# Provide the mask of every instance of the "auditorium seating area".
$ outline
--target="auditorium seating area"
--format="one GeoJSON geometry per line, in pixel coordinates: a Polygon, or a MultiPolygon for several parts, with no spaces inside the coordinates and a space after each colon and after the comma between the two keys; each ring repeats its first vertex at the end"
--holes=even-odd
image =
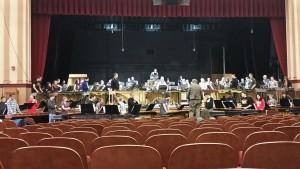
{"type": "Polygon", "coordinates": [[[154,169],[185,169],[220,168],[254,168],[291,169],[300,168],[300,163],[296,161],[300,154],[300,116],[294,115],[275,115],[271,116],[246,116],[220,117],[216,119],[204,120],[196,124],[195,118],[160,118],[138,119],[126,119],[68,120],[46,124],[39,124],[27,125],[21,128],[14,125],[12,121],[0,121],[0,168],[7,169],[17,169],[22,168],[29,169],[36,168],[51,169],[55,168],[66,169],[116,169],[125,168],[154,169]]]}

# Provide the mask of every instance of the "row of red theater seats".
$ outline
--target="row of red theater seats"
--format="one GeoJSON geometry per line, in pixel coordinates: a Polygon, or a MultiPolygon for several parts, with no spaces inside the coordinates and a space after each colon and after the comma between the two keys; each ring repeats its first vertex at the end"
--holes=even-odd
{"type": "MultiPolygon", "coordinates": [[[[141,145],[123,145],[107,146],[99,148],[92,154],[89,162],[87,157],[81,155],[74,150],[69,148],[58,146],[42,146],[43,142],[48,144],[51,143],[51,139],[45,139],[40,142],[41,146],[28,146],[27,143],[19,139],[7,138],[0,138],[0,145],[11,148],[11,152],[1,152],[0,156],[4,165],[4,169],[16,169],[20,168],[31,169],[39,168],[50,169],[56,168],[67,169],[103,169],[107,168],[114,169],[125,168],[156,169],[160,169],[164,166],[168,169],[180,169],[187,168],[191,169],[214,168],[237,168],[236,158],[235,153],[232,147],[228,145],[219,143],[200,143],[186,144],[179,146],[173,150],[168,161],[167,166],[163,165],[162,154],[153,147],[141,145]],[[3,159],[2,155],[9,159],[3,159]],[[87,163],[85,167],[84,160],[87,163]]],[[[272,142],[256,144],[247,150],[241,167],[254,168],[271,168],[276,169],[278,168],[295,169],[300,167],[300,163],[296,160],[299,154],[297,150],[300,148],[300,142],[272,142]]]]}

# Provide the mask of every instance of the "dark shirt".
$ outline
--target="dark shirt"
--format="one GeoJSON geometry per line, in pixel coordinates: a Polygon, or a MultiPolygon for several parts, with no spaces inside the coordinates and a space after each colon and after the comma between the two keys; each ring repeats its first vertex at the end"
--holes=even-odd
{"type": "Polygon", "coordinates": [[[244,97],[246,98],[241,98],[241,101],[242,107],[246,107],[250,105],[252,106],[247,109],[254,109],[253,103],[254,103],[252,98],[248,97],[244,97]]]}
{"type": "Polygon", "coordinates": [[[288,102],[292,102],[293,100],[291,96],[287,95],[284,97],[282,97],[282,99],[286,99],[290,101],[288,102]]]}
{"type": "MultiPolygon", "coordinates": [[[[37,92],[42,92],[40,91],[41,89],[41,81],[36,81],[33,83],[35,86],[35,88],[39,91],[37,92]]],[[[32,92],[35,93],[36,92],[34,88],[33,87],[32,85],[32,92]]]]}
{"type": "Polygon", "coordinates": [[[117,79],[113,78],[111,82],[111,87],[113,91],[118,90],[119,90],[119,81],[117,79]]]}
{"type": "Polygon", "coordinates": [[[94,102],[93,101],[89,99],[89,100],[86,101],[86,104],[94,104],[94,102]]]}
{"type": "Polygon", "coordinates": [[[88,92],[89,90],[88,82],[87,81],[83,81],[81,85],[82,91],[83,92],[88,92]]]}
{"type": "Polygon", "coordinates": [[[205,108],[208,109],[213,109],[214,101],[213,103],[213,98],[210,98],[206,100],[205,104],[205,108]]]}
{"type": "Polygon", "coordinates": [[[229,102],[233,102],[236,106],[237,104],[237,103],[233,96],[230,95],[230,96],[225,99],[225,101],[229,102]]]}
{"type": "Polygon", "coordinates": [[[128,113],[131,113],[132,110],[135,105],[139,103],[132,98],[129,98],[128,101],[128,113]]]}
{"type": "Polygon", "coordinates": [[[0,114],[4,114],[4,110],[7,110],[7,104],[6,106],[5,102],[0,102],[0,114]]]}
{"type": "Polygon", "coordinates": [[[237,89],[238,87],[238,82],[237,78],[233,78],[231,82],[230,88],[232,88],[237,89]]]}
{"type": "Polygon", "coordinates": [[[56,101],[49,99],[47,103],[48,111],[49,114],[55,114],[56,113],[55,110],[55,102],[56,101]]]}

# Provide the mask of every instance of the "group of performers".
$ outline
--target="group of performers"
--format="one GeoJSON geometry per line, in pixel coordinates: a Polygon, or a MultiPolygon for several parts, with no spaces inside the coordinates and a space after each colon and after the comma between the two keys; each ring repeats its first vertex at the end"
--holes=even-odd
{"type": "MultiPolygon", "coordinates": [[[[154,91],[162,89],[165,90],[174,90],[185,91],[189,89],[191,85],[190,81],[182,76],[178,76],[177,85],[175,81],[171,81],[163,76],[159,76],[157,69],[154,69],[154,71],[150,73],[150,77],[148,81],[142,84],[139,83],[133,76],[128,78],[126,83],[121,81],[120,83],[118,73],[115,73],[112,79],[111,79],[105,84],[104,80],[100,80],[100,82],[95,82],[91,85],[88,77],[82,80],[77,79],[73,85],[68,85],[65,80],[62,81],[59,79],[54,80],[53,83],[47,82],[46,86],[42,88],[42,77],[39,77],[33,84],[33,93],[41,93],[46,92],[50,93],[65,92],[89,92],[93,91],[130,90],[141,90],[154,91]]],[[[245,89],[250,90],[256,88],[265,88],[270,89],[283,88],[287,88],[291,87],[291,84],[287,78],[288,77],[284,77],[283,81],[279,80],[278,82],[272,75],[269,79],[266,74],[263,77],[261,83],[257,82],[252,73],[248,73],[250,75],[244,78],[238,79],[235,74],[232,74],[231,77],[222,77],[220,80],[216,78],[214,83],[210,78],[205,79],[201,77],[199,84],[202,90],[229,89],[245,89]]]]}

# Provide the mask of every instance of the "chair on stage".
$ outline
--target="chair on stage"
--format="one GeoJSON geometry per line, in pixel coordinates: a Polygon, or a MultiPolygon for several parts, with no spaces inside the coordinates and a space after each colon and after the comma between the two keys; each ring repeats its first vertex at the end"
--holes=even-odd
{"type": "Polygon", "coordinates": [[[298,142],[285,141],[281,141],[279,142],[269,142],[256,144],[251,147],[246,151],[243,159],[242,168],[262,168],[283,169],[293,169],[300,168],[300,164],[298,160],[300,153],[299,148],[300,150],[300,143],[298,142]]]}
{"type": "Polygon", "coordinates": [[[61,137],[63,133],[60,129],[56,128],[48,127],[43,127],[45,128],[40,128],[36,129],[36,133],[37,132],[47,133],[53,136],[54,137],[61,137]]]}
{"type": "Polygon", "coordinates": [[[236,168],[237,166],[236,159],[236,155],[233,148],[228,145],[220,143],[194,143],[190,144],[182,145],[176,148],[172,153],[170,157],[169,164],[167,168],[170,169],[196,169],[201,168],[205,169],[212,168],[236,168]]]}
{"type": "Polygon", "coordinates": [[[113,146],[108,146],[99,148],[92,154],[91,165],[90,169],[117,169],[126,168],[131,169],[135,168],[144,169],[162,169],[162,164],[161,157],[158,151],[153,148],[148,146],[138,145],[117,145],[113,146]]]}
{"type": "Polygon", "coordinates": [[[201,128],[196,128],[192,130],[189,134],[187,138],[188,138],[188,142],[190,143],[194,143],[196,141],[197,137],[204,133],[211,132],[223,132],[223,130],[219,128],[205,127],[201,128]]]}
{"type": "Polygon", "coordinates": [[[169,160],[170,156],[174,149],[181,145],[186,144],[187,144],[187,140],[185,136],[180,134],[160,134],[158,135],[154,135],[148,138],[145,143],[146,146],[149,146],[154,148],[160,153],[162,160],[163,167],[167,167],[168,165],[169,160]]]}
{"type": "Polygon", "coordinates": [[[178,129],[174,129],[166,128],[164,129],[159,129],[151,130],[147,135],[147,139],[152,136],[154,135],[163,134],[179,134],[184,135],[182,131],[178,129]]]}
{"type": "Polygon", "coordinates": [[[18,169],[22,168],[29,169],[64,169],[84,169],[83,163],[81,158],[77,152],[69,148],[62,147],[46,146],[34,146],[32,147],[26,147],[20,148],[13,152],[12,156],[11,169],[18,169]]]}
{"type": "Polygon", "coordinates": [[[74,127],[70,129],[70,132],[75,131],[86,131],[94,133],[98,135],[99,137],[97,130],[91,127],[74,127]]]}
{"type": "Polygon", "coordinates": [[[47,133],[35,132],[26,132],[28,133],[23,133],[19,134],[18,138],[19,138],[27,142],[29,146],[37,146],[39,141],[45,138],[52,138],[53,136],[47,133]]]}
{"type": "Polygon", "coordinates": [[[105,134],[105,136],[128,136],[134,138],[137,142],[139,144],[143,144],[144,142],[142,138],[142,136],[139,132],[135,131],[127,130],[114,130],[116,131],[111,131],[105,134]]]}
{"type": "Polygon", "coordinates": [[[136,145],[138,144],[136,140],[132,137],[128,136],[110,135],[112,136],[102,136],[95,139],[92,143],[91,148],[91,152],[93,152],[97,149],[101,147],[115,145],[136,145]]]}
{"type": "Polygon", "coordinates": [[[289,137],[290,141],[293,141],[296,136],[300,133],[300,126],[282,126],[284,127],[279,127],[273,130],[276,131],[280,131],[284,133],[289,137]]]}
{"type": "Polygon", "coordinates": [[[272,131],[277,128],[280,127],[284,126],[284,124],[282,123],[275,123],[271,122],[273,123],[267,123],[262,126],[263,129],[267,131],[272,131]]]}
{"type": "Polygon", "coordinates": [[[57,137],[53,138],[45,138],[39,141],[38,146],[54,146],[65,147],[70,148],[76,151],[79,155],[81,157],[84,168],[84,169],[88,169],[88,168],[90,161],[90,157],[88,157],[84,146],[82,142],[79,140],[75,138],[61,137],[57,137]]]}
{"type": "Polygon", "coordinates": [[[169,128],[174,129],[178,129],[182,131],[185,137],[188,137],[190,133],[190,132],[195,128],[188,124],[176,124],[174,125],[170,125],[169,128]]]}
{"type": "Polygon", "coordinates": [[[71,132],[67,132],[62,135],[62,137],[68,137],[75,138],[81,141],[85,147],[87,154],[88,155],[90,156],[92,152],[91,151],[91,145],[94,139],[95,139],[99,136],[96,134],[91,132],[81,131],[73,131],[71,132]]]}
{"type": "Polygon", "coordinates": [[[14,138],[18,138],[18,136],[19,134],[28,132],[29,131],[23,128],[17,127],[13,127],[15,128],[7,128],[2,132],[5,134],[9,135],[9,137],[14,138]]]}
{"type": "Polygon", "coordinates": [[[21,147],[28,147],[28,144],[24,141],[18,138],[0,138],[0,161],[1,161],[4,168],[7,169],[11,169],[11,163],[12,153],[17,149],[21,147]]]}
{"type": "Polygon", "coordinates": [[[23,127],[25,129],[29,131],[30,132],[35,132],[36,130],[36,129],[40,128],[44,128],[42,126],[38,125],[27,125],[23,127]]]}
{"type": "Polygon", "coordinates": [[[127,127],[121,126],[112,126],[108,127],[104,127],[102,131],[102,136],[106,135],[108,132],[118,130],[131,130],[127,127]]]}

